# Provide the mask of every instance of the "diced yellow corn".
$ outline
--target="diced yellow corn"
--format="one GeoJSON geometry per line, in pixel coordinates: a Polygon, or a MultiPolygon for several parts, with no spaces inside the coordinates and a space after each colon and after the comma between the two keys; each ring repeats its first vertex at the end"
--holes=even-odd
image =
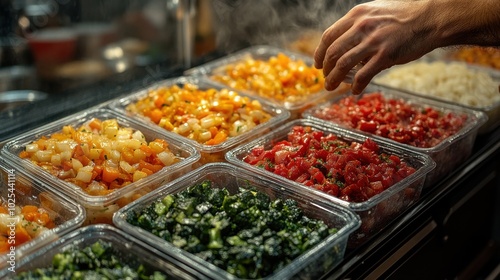
{"type": "Polygon", "coordinates": [[[140,171],[135,171],[133,175],[133,182],[135,182],[139,180],[148,176],[147,173],[140,171]]]}
{"type": "Polygon", "coordinates": [[[135,139],[129,139],[125,141],[126,148],[127,147],[128,147],[132,149],[139,149],[142,144],[139,140],[135,139]]]}
{"type": "Polygon", "coordinates": [[[101,125],[101,128],[104,134],[105,135],[109,138],[112,139],[115,137],[116,137],[118,130],[118,124],[116,120],[114,119],[107,119],[109,120],[104,120],[101,125]]]}
{"type": "Polygon", "coordinates": [[[144,152],[144,151],[140,149],[136,149],[135,151],[134,149],[134,158],[135,162],[139,162],[140,160],[144,160],[147,156],[146,152],[144,152]]]}
{"type": "Polygon", "coordinates": [[[99,159],[100,156],[103,150],[104,149],[98,148],[92,148],[93,149],[90,149],[89,153],[89,157],[92,161],[93,160],[99,159]]]}
{"type": "Polygon", "coordinates": [[[153,150],[153,152],[157,154],[164,150],[164,149],[161,143],[156,142],[152,141],[154,142],[150,142],[148,146],[153,150]]]}

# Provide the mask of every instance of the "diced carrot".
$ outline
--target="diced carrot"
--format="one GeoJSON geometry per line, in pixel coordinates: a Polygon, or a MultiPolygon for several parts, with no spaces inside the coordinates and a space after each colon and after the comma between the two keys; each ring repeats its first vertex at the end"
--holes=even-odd
{"type": "Polygon", "coordinates": [[[26,151],[22,151],[19,153],[19,157],[24,159],[25,158],[29,158],[30,156],[30,154],[26,151]]]}
{"type": "Polygon", "coordinates": [[[209,128],[210,134],[211,132],[211,137],[213,138],[217,135],[218,131],[218,128],[216,126],[212,126],[209,128]]]}
{"type": "Polygon", "coordinates": [[[38,207],[34,205],[26,205],[22,207],[21,212],[23,214],[29,213],[32,212],[38,212],[38,207]]]}
{"type": "Polygon", "coordinates": [[[17,226],[16,224],[15,235],[16,245],[19,246],[19,245],[29,241],[32,239],[27,230],[19,224],[17,226]]]}
{"type": "Polygon", "coordinates": [[[146,162],[143,160],[142,159],[139,163],[139,169],[148,169],[155,173],[162,169],[164,167],[161,165],[153,164],[146,162]]]}
{"type": "Polygon", "coordinates": [[[91,129],[100,130],[101,130],[101,126],[102,122],[98,119],[97,118],[93,118],[89,123],[90,124],[88,124],[91,129]]]}
{"type": "Polygon", "coordinates": [[[140,149],[148,155],[149,155],[153,153],[153,150],[147,145],[141,145],[140,149]]]}
{"type": "Polygon", "coordinates": [[[79,143],[90,143],[92,140],[92,134],[88,132],[81,131],[77,131],[74,136],[73,139],[79,143]]]}
{"type": "Polygon", "coordinates": [[[158,96],[154,102],[154,103],[157,108],[161,108],[165,102],[164,98],[162,96],[158,96]]]}
{"type": "Polygon", "coordinates": [[[133,149],[124,149],[121,153],[121,159],[125,161],[130,164],[132,164],[136,163],[135,160],[134,154],[132,150],[133,149]]]}
{"type": "Polygon", "coordinates": [[[107,183],[111,183],[112,182],[120,176],[120,173],[118,169],[117,168],[109,167],[104,167],[102,171],[102,180],[107,183]]]}
{"type": "Polygon", "coordinates": [[[160,121],[163,115],[162,111],[159,109],[156,108],[151,111],[149,116],[150,118],[153,122],[158,124],[160,121]]]}
{"type": "Polygon", "coordinates": [[[84,152],[81,146],[80,145],[76,145],[74,149],[73,156],[74,158],[78,160],[85,166],[87,166],[91,161],[84,153],[84,152]]]}
{"type": "Polygon", "coordinates": [[[61,140],[65,140],[68,139],[68,135],[61,133],[53,133],[51,136],[51,138],[61,141],[61,140]]]}
{"type": "Polygon", "coordinates": [[[92,174],[92,180],[96,180],[96,178],[100,179],[103,171],[103,167],[102,165],[98,165],[96,164],[93,169],[92,174]]]}
{"type": "Polygon", "coordinates": [[[63,161],[61,164],[64,171],[67,171],[72,169],[73,167],[71,161],[63,161]]]}
{"type": "Polygon", "coordinates": [[[148,176],[153,174],[154,172],[147,168],[141,168],[143,169],[139,170],[147,174],[148,176]]]}
{"type": "Polygon", "coordinates": [[[43,213],[39,213],[41,214],[37,216],[39,217],[36,217],[36,222],[44,226],[50,222],[50,220],[51,220],[49,215],[47,214],[49,213],[44,212],[43,213]]]}
{"type": "Polygon", "coordinates": [[[0,235],[0,253],[4,253],[9,251],[10,249],[11,244],[8,244],[8,238],[2,235],[0,235]]]}
{"type": "Polygon", "coordinates": [[[228,135],[223,131],[219,131],[214,138],[213,138],[209,140],[204,144],[209,145],[216,145],[221,143],[225,140],[226,140],[228,135]]]}
{"type": "Polygon", "coordinates": [[[32,212],[26,212],[28,213],[24,213],[24,219],[30,222],[31,222],[35,221],[37,214],[38,213],[32,212]]]}
{"type": "Polygon", "coordinates": [[[111,181],[113,182],[109,183],[109,189],[111,190],[118,189],[122,187],[122,184],[117,181],[111,181]]]}

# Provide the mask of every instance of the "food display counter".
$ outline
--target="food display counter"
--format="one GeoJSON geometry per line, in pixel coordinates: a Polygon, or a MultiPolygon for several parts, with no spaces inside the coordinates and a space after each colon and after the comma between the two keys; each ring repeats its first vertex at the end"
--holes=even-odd
{"type": "Polygon", "coordinates": [[[489,279],[500,277],[500,137],[499,52],[489,49],[437,50],[417,61],[382,71],[360,97],[350,94],[348,81],[361,65],[356,66],[337,90],[325,91],[322,71],[313,67],[312,55],[323,30],[349,9],[328,1],[312,4],[307,1],[264,1],[266,6],[253,1],[171,1],[160,0],[113,2],[71,0],[51,2],[59,9],[53,10],[47,5],[18,4],[11,0],[2,12],[10,22],[8,28],[0,28],[0,231],[0,253],[0,279],[12,279],[14,270],[21,272],[41,267],[41,274],[53,262],[57,269],[72,268],[71,260],[86,254],[90,267],[104,259],[123,273],[157,279],[272,279],[489,279]],[[13,216],[19,217],[15,229],[5,224],[13,216]],[[11,241],[20,241],[19,247],[9,247],[11,241]]]}
{"type": "MultiPolygon", "coordinates": [[[[383,228],[365,241],[362,245],[346,248],[344,256],[333,268],[322,271],[320,277],[327,279],[441,279],[457,277],[461,279],[480,278],[486,277],[499,262],[500,222],[500,127],[476,136],[470,156],[458,163],[455,168],[445,174],[438,182],[424,188],[417,200],[394,218],[384,222],[383,228]]],[[[2,145],[19,135],[77,112],[83,112],[139,90],[155,82],[183,75],[187,68],[166,62],[155,65],[158,75],[152,79],[149,70],[140,67],[128,72],[108,78],[98,83],[60,92],[51,96],[47,99],[30,104],[16,107],[0,112],[2,121],[0,128],[2,145]]],[[[201,65],[226,55],[222,53],[212,53],[201,58],[194,65],[201,65]]],[[[288,277],[294,274],[284,273],[288,277]]]]}

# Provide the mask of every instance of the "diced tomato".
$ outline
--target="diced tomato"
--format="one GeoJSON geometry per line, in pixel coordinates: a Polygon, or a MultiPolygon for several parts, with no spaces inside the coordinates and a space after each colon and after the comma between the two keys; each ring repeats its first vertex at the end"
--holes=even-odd
{"type": "Polygon", "coordinates": [[[372,133],[376,131],[378,126],[378,124],[373,121],[369,121],[361,120],[358,124],[359,129],[363,131],[372,133]]]}
{"type": "Polygon", "coordinates": [[[279,141],[269,149],[265,149],[261,146],[253,148],[244,159],[245,162],[255,165],[281,176],[348,201],[362,202],[379,193],[411,174],[416,170],[408,166],[397,156],[380,153],[377,143],[368,138],[364,143],[352,142],[348,143],[331,134],[325,135],[319,131],[315,131],[309,128],[297,126],[292,129],[287,139],[295,141],[279,141]],[[293,153],[299,149],[304,152],[301,156],[293,153]]]}

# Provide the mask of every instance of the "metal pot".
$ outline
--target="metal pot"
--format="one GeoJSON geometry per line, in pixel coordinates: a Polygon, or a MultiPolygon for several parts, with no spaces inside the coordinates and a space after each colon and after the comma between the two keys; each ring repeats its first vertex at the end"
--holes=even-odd
{"type": "Polygon", "coordinates": [[[39,86],[36,69],[32,67],[24,66],[12,66],[10,67],[0,68],[0,92],[6,92],[4,91],[27,89],[34,90],[39,88],[39,86]]]}

